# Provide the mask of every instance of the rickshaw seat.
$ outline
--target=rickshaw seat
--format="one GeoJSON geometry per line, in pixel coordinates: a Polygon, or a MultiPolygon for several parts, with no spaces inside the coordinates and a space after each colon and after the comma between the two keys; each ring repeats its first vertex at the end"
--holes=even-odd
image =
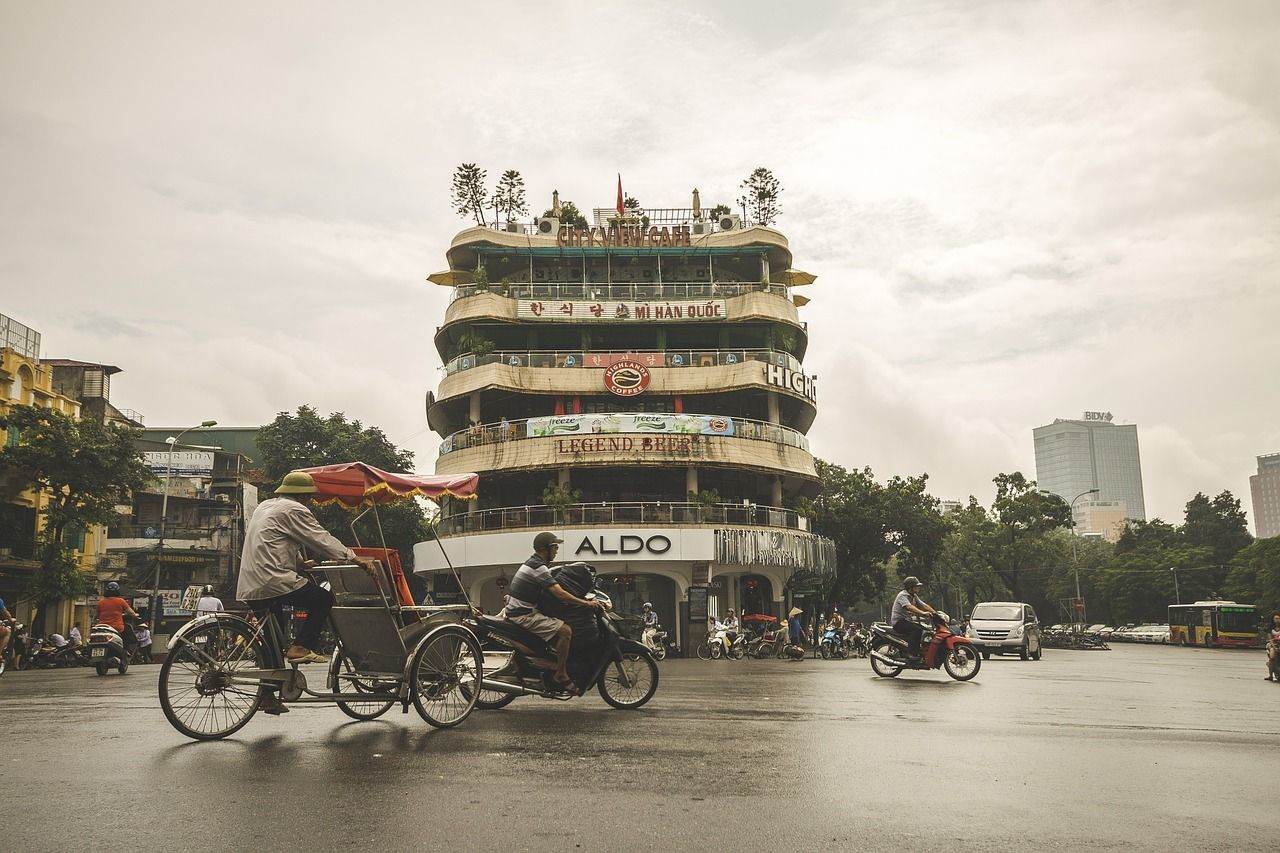
{"type": "Polygon", "coordinates": [[[406,661],[406,642],[401,638],[401,622],[386,604],[396,602],[394,595],[385,600],[379,588],[386,592],[389,585],[385,573],[380,572],[378,578],[372,577],[361,567],[353,565],[319,566],[312,572],[327,581],[335,598],[335,605],[330,612],[330,618],[346,655],[358,673],[396,673],[402,671],[406,661]]]}

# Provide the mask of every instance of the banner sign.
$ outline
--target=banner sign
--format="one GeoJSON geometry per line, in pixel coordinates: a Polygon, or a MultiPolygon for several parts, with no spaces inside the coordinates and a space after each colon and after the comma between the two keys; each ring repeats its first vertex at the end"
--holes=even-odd
{"type": "Polygon", "coordinates": [[[692,302],[615,301],[609,300],[593,301],[518,300],[517,318],[531,320],[622,321],[702,321],[727,319],[725,300],[708,300],[704,302],[692,302]]]}
{"type": "Polygon", "coordinates": [[[160,601],[162,608],[163,616],[173,616],[190,615],[194,610],[184,610],[182,607],[182,590],[160,590],[160,601]]]}
{"type": "Polygon", "coordinates": [[[706,440],[695,435],[627,436],[605,436],[601,435],[578,438],[561,438],[556,441],[557,454],[579,456],[594,453],[606,454],[635,453],[647,455],[662,454],[689,457],[701,451],[706,440]]]}
{"type": "Polygon", "coordinates": [[[793,371],[777,365],[765,365],[765,372],[766,384],[792,391],[811,400],[816,400],[816,379],[801,372],[793,371]]]}
{"type": "Polygon", "coordinates": [[[566,436],[571,435],[628,433],[646,433],[689,434],[731,436],[735,433],[734,421],[730,417],[685,414],[631,413],[614,413],[610,414],[587,414],[532,418],[528,419],[528,436],[533,437],[566,436]]]}
{"type": "MultiPolygon", "coordinates": [[[[214,464],[214,453],[207,451],[176,451],[171,454],[173,469],[170,476],[181,477],[212,477],[214,464]]],[[[142,454],[145,464],[157,475],[163,477],[170,462],[170,453],[166,451],[147,451],[142,454]]]]}

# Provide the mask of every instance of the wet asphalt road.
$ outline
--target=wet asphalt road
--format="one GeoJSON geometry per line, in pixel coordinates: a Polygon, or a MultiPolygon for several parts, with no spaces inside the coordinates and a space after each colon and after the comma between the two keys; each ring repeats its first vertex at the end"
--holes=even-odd
{"type": "Polygon", "coordinates": [[[596,695],[566,703],[524,698],[497,712],[477,712],[456,730],[433,731],[412,711],[361,724],[328,707],[301,707],[281,719],[259,715],[232,740],[192,744],[168,727],[155,699],[156,666],[98,679],[90,670],[8,673],[0,678],[0,755],[6,780],[0,846],[10,850],[332,848],[371,844],[390,849],[874,849],[1007,850],[1017,848],[1275,850],[1280,839],[1280,686],[1264,682],[1261,653],[1122,646],[1108,653],[1049,651],[1039,664],[1010,658],[988,660],[973,683],[955,683],[938,671],[878,680],[865,661],[666,661],[656,699],[638,713],[611,710],[596,695]]]}

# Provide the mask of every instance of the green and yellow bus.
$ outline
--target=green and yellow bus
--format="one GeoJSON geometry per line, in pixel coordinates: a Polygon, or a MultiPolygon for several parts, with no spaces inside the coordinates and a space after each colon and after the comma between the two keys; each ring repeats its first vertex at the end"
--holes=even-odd
{"type": "Polygon", "coordinates": [[[1191,604],[1170,605],[1168,609],[1169,642],[1187,646],[1253,648],[1262,648],[1257,612],[1255,606],[1238,604],[1232,601],[1199,601],[1191,604]]]}

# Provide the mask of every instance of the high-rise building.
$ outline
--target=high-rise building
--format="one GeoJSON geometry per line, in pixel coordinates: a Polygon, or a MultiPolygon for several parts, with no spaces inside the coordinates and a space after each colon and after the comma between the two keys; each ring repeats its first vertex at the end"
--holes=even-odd
{"type": "MultiPolygon", "coordinates": [[[[480,473],[479,501],[447,501],[437,529],[470,599],[490,612],[498,610],[508,579],[531,552],[534,534],[549,529],[565,540],[557,559],[592,562],[621,613],[639,612],[642,601],[652,602],[662,622],[686,651],[695,643],[709,616],[729,610],[778,616],[813,583],[796,574],[833,570],[834,543],[813,533],[795,503],[820,491],[806,433],[816,417],[816,381],[801,365],[809,342],[797,309],[809,300],[793,290],[815,278],[794,268],[787,239],[774,228],[744,225],[737,215],[708,218],[696,205],[690,209],[596,210],[594,225],[576,228],[549,216],[528,224],[468,228],[455,237],[446,254],[450,269],[428,278],[453,289],[451,304],[435,337],[445,374],[428,408],[428,424],[442,436],[437,473],[480,473]]],[[[414,571],[426,577],[437,604],[462,596],[434,540],[415,547],[414,571]]]]}
{"type": "Polygon", "coordinates": [[[1145,505],[1136,425],[1115,424],[1110,412],[1085,412],[1081,419],[1055,419],[1053,423],[1035,428],[1033,434],[1038,484],[1040,488],[1058,495],[1068,502],[1076,501],[1074,517],[1077,533],[1112,537],[1116,535],[1117,519],[1145,520],[1145,505]]]}
{"type": "Polygon", "coordinates": [[[1268,538],[1280,535],[1280,452],[1257,457],[1257,473],[1250,477],[1250,481],[1256,538],[1268,538]]]}

